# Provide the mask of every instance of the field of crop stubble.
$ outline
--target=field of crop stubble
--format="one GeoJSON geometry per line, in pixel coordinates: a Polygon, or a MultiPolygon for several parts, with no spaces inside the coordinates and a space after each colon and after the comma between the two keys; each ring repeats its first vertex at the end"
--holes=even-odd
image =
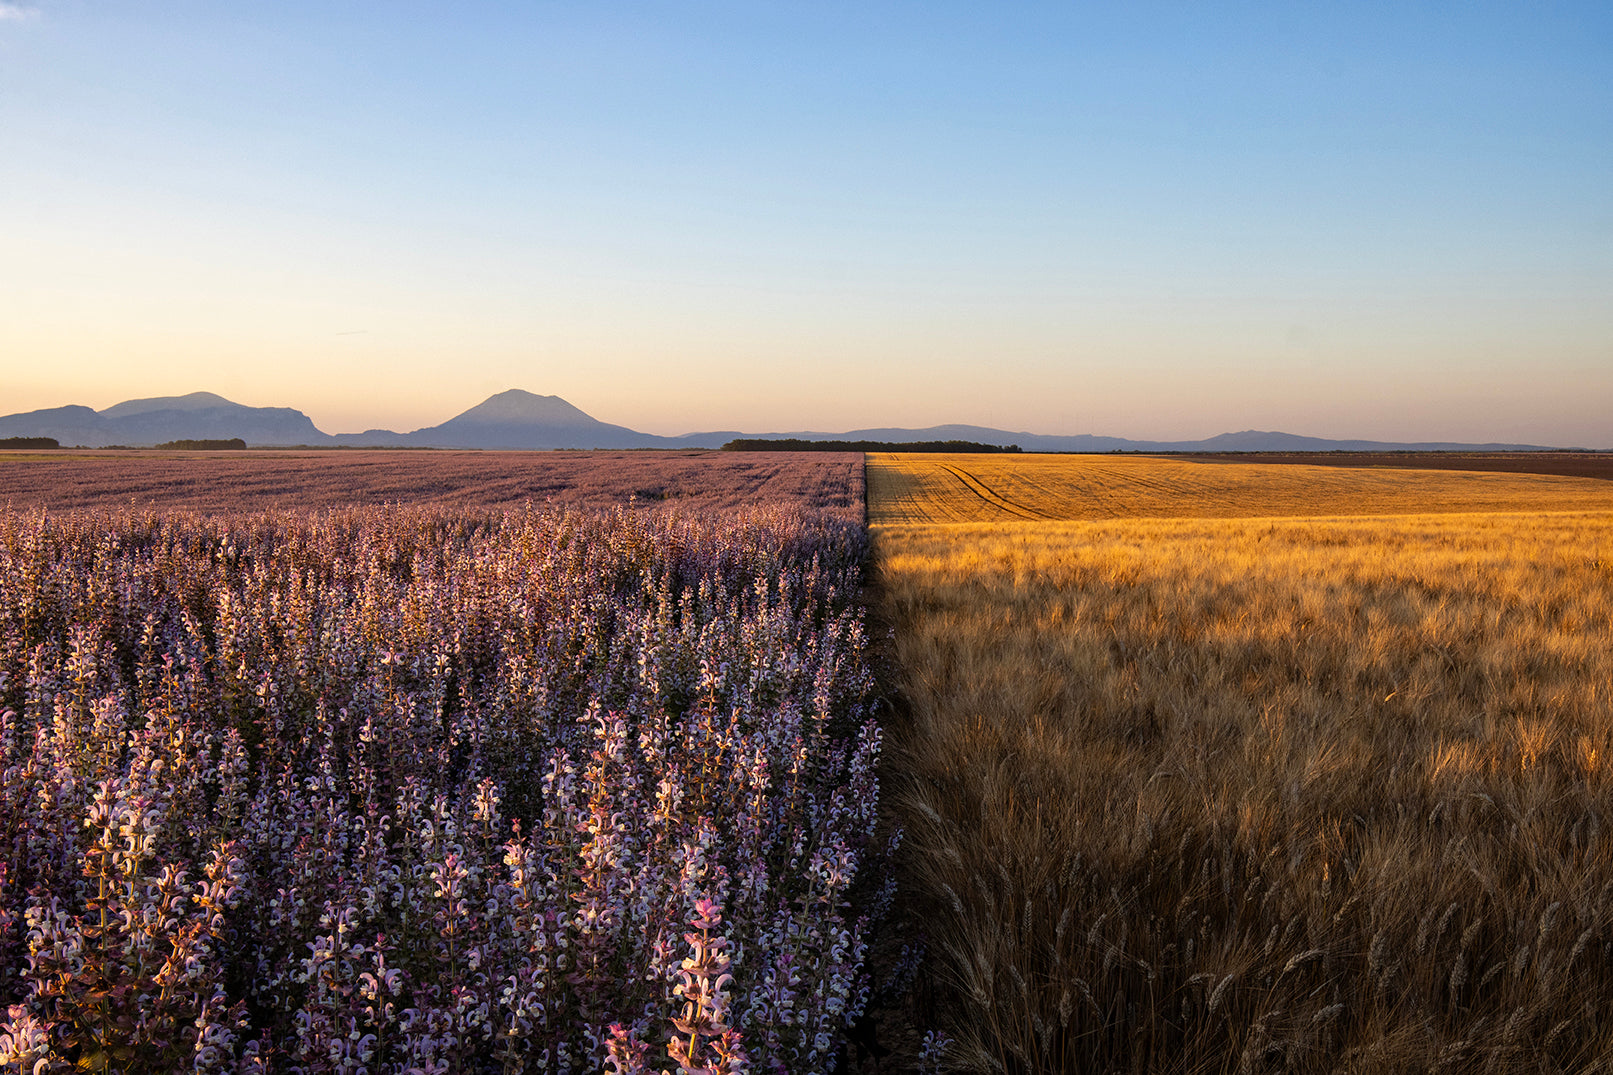
{"type": "Polygon", "coordinates": [[[871,531],[909,719],[887,740],[906,785],[887,789],[907,830],[903,882],[928,933],[938,989],[931,1003],[953,1037],[953,1062],[977,1071],[1276,1072],[1338,1071],[1583,1072],[1613,1055],[1613,780],[1613,484],[1580,479],[1092,458],[872,458],[869,469],[871,531]],[[1101,520],[922,525],[922,520],[1029,518],[1101,520]]]}
{"type": "MultiPolygon", "coordinates": [[[[0,999],[0,1065],[20,1071],[374,1072],[827,1071],[870,990],[862,965],[869,928],[889,894],[870,865],[885,853],[874,837],[880,733],[873,721],[857,594],[863,543],[860,497],[860,458],[774,459],[804,493],[760,503],[720,457],[693,472],[679,456],[589,457],[584,489],[616,488],[619,503],[650,479],[698,489],[706,507],[636,509],[381,507],[204,515],[150,507],[0,514],[0,999]]],[[[498,457],[484,455],[480,481],[497,480],[498,457]]]]}

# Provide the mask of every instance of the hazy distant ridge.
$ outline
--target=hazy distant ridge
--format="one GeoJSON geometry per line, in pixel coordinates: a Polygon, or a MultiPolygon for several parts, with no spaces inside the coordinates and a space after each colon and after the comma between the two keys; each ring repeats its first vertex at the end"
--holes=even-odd
{"type": "Polygon", "coordinates": [[[84,406],[59,407],[0,417],[0,436],[50,436],[64,445],[99,447],[111,445],[148,446],[171,441],[241,438],[253,446],[272,445],[323,444],[330,441],[303,412],[289,408],[243,406],[206,391],[180,396],[125,401],[99,412],[84,406]]]}
{"type": "Polygon", "coordinates": [[[1072,435],[1047,435],[960,424],[950,424],[917,429],[896,427],[869,428],[840,433],[812,432],[746,434],[757,439],[780,439],[785,438],[902,441],[965,440],[997,445],[1017,444],[1025,451],[1059,452],[1170,451],[1212,452],[1395,451],[1531,451],[1552,450],[1547,446],[1522,444],[1441,442],[1386,442],[1366,440],[1332,440],[1278,432],[1247,430],[1194,441],[1147,441],[1088,434],[1072,435]]]}
{"type": "Polygon", "coordinates": [[[834,432],[797,431],[778,433],[706,432],[670,437],[645,433],[597,420],[561,398],[514,389],[499,393],[443,423],[405,433],[377,429],[354,434],[325,435],[305,414],[292,408],[243,406],[208,392],[126,401],[100,411],[82,406],[67,406],[0,416],[0,436],[54,437],[64,445],[99,447],[110,445],[149,446],[170,441],[240,438],[252,446],[422,447],[537,450],[558,449],[717,448],[731,439],[828,439],[908,442],[962,440],[998,445],[1016,444],[1026,451],[1106,452],[1111,451],[1546,451],[1546,445],[1439,442],[1409,443],[1315,438],[1285,433],[1249,430],[1193,441],[1146,441],[1094,435],[1047,435],[952,423],[919,429],[891,427],[834,432]]]}

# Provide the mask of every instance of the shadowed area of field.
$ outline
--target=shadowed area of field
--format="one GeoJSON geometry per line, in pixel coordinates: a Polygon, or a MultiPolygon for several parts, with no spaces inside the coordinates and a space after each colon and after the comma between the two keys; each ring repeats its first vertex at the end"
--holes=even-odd
{"type": "Polygon", "coordinates": [[[1226,461],[1215,464],[1171,458],[1088,455],[941,455],[877,454],[868,456],[869,524],[940,523],[1131,518],[1231,518],[1532,511],[1588,511],[1613,509],[1613,483],[1588,477],[1456,470],[1374,468],[1226,461]]]}
{"type": "Polygon", "coordinates": [[[239,511],[283,507],[316,508],[385,503],[497,507],[549,501],[587,507],[623,505],[725,508],[781,503],[826,510],[860,520],[863,500],[862,457],[857,453],[579,452],[519,452],[287,451],[211,452],[101,451],[64,453],[0,453],[0,507],[63,510],[133,505],[208,511],[239,511]]]}

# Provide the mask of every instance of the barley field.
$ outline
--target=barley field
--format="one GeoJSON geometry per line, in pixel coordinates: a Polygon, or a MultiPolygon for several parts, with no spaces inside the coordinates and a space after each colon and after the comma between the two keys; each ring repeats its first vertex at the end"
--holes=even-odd
{"type": "Polygon", "coordinates": [[[1371,469],[1285,463],[1234,463],[1101,455],[872,455],[867,458],[869,524],[1171,517],[1235,518],[1282,516],[1372,515],[1525,510],[1613,510],[1613,482],[1584,477],[1466,471],[1371,469]]]}
{"type": "MultiPolygon", "coordinates": [[[[968,463],[976,479],[1007,502],[1043,510],[1083,502],[1109,521],[873,525],[881,603],[909,713],[886,739],[894,761],[887,790],[906,832],[903,884],[928,937],[932,1011],[956,1070],[1034,1072],[1586,1072],[1613,1056],[1613,914],[1613,798],[1613,512],[1520,510],[1595,495],[1585,482],[1513,476],[1359,472],[1287,468],[1103,459],[1082,475],[1035,458],[968,463]],[[1294,518],[1219,518],[1267,481],[1294,518]],[[1462,505],[1439,513],[1373,515],[1368,509],[1398,500],[1462,505]],[[1455,495],[1463,483],[1478,496],[1511,497],[1510,510],[1477,511],[1455,495]]],[[[869,464],[870,518],[956,518],[968,504],[941,460],[885,459],[869,464]]]]}

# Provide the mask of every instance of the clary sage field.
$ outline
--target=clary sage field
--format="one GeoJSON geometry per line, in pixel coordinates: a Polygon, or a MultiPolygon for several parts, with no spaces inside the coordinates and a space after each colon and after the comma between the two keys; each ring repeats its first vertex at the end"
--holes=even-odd
{"type": "Polygon", "coordinates": [[[203,516],[130,510],[0,515],[0,1008],[0,1062],[20,1070],[373,1072],[822,1071],[834,1068],[846,1026],[866,1002],[868,933],[891,897],[875,822],[879,743],[857,594],[862,527],[837,515],[785,507],[677,513],[387,508],[203,516]]]}

